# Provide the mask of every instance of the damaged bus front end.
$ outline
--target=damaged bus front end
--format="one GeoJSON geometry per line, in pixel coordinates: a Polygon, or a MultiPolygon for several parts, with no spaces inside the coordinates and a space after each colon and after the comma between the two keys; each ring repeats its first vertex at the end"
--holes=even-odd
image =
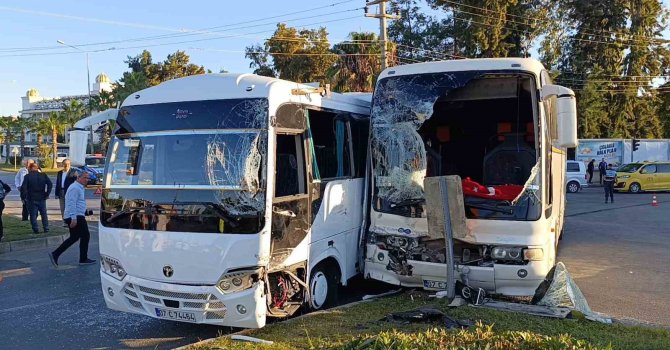
{"type": "Polygon", "coordinates": [[[576,116],[574,112],[574,94],[568,89],[552,85],[548,75],[539,62],[529,59],[483,59],[450,61],[401,66],[384,70],[376,84],[371,115],[371,168],[372,179],[368,233],[365,240],[365,276],[393,284],[430,289],[446,289],[445,234],[428,226],[425,179],[453,175],[460,176],[463,197],[458,201],[463,218],[451,218],[454,222],[463,221],[462,225],[453,225],[453,255],[456,278],[468,286],[485,288],[486,292],[522,296],[531,295],[555,262],[556,247],[563,224],[564,199],[565,148],[576,143],[576,116]]]}
{"type": "Polygon", "coordinates": [[[109,152],[102,192],[99,232],[100,240],[102,290],[108,308],[169,320],[246,328],[264,327],[267,317],[288,317],[304,306],[317,309],[327,307],[338,287],[359,272],[356,264],[360,229],[362,224],[363,178],[365,151],[360,158],[353,150],[367,148],[368,132],[369,98],[332,93],[326,89],[250,74],[208,74],[172,80],[138,92],[127,98],[119,110],[109,152]]]}

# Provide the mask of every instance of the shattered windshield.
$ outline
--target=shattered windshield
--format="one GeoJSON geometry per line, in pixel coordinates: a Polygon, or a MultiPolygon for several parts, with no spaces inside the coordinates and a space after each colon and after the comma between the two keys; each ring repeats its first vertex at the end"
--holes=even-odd
{"type": "Polygon", "coordinates": [[[423,182],[425,177],[449,175],[460,175],[464,182],[465,206],[469,218],[522,220],[537,220],[541,209],[536,141],[537,129],[536,113],[533,107],[534,81],[527,75],[517,72],[466,71],[389,77],[379,81],[374,94],[372,112],[372,151],[374,182],[374,206],[377,211],[412,217],[422,217],[425,204],[423,182]]]}
{"type": "Polygon", "coordinates": [[[196,101],[125,107],[120,111],[117,130],[111,148],[104,186],[101,223],[109,227],[172,231],[226,233],[254,233],[260,231],[264,215],[265,199],[265,165],[267,156],[267,130],[268,108],[267,99],[233,99],[229,100],[196,101]]]}

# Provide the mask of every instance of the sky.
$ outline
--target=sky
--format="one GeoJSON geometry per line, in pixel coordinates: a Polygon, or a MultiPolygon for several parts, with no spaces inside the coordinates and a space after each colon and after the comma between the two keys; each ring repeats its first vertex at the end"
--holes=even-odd
{"type": "MultiPolygon", "coordinates": [[[[270,37],[279,21],[301,28],[317,28],[323,25],[327,28],[331,42],[343,41],[351,31],[379,32],[379,20],[363,17],[364,0],[245,0],[222,1],[204,0],[179,1],[175,0],[122,0],[106,1],[84,0],[35,0],[28,2],[21,0],[1,0],[0,5],[0,116],[17,114],[21,107],[21,98],[29,88],[37,88],[41,96],[51,97],[86,94],[87,81],[85,53],[57,43],[58,40],[89,51],[89,61],[91,85],[100,72],[104,72],[115,82],[128,68],[124,61],[127,57],[139,54],[145,48],[151,52],[154,61],[161,61],[177,50],[185,50],[193,62],[215,72],[225,69],[230,72],[251,72],[248,59],[244,58],[244,48],[270,37]]],[[[662,0],[667,9],[670,0],[662,0]]]]}
{"type": "Polygon", "coordinates": [[[21,98],[29,88],[37,88],[41,96],[52,97],[85,94],[87,83],[85,53],[59,44],[58,40],[85,50],[101,50],[89,53],[89,65],[92,85],[99,73],[104,72],[113,80],[118,80],[128,68],[123,61],[129,56],[136,56],[145,48],[151,52],[154,61],[161,61],[177,50],[184,50],[191,57],[191,61],[215,72],[224,69],[230,72],[252,72],[243,52],[246,46],[261,42],[273,33],[278,21],[302,28],[326,27],[333,42],[344,40],[351,31],[379,31],[379,20],[363,17],[364,0],[325,0],[317,1],[295,0],[282,1],[272,0],[220,1],[202,0],[180,1],[168,0],[158,1],[126,0],[104,1],[78,0],[37,0],[29,1],[3,0],[0,5],[0,115],[16,115],[21,108],[21,98]],[[166,38],[138,41],[137,38],[172,36],[166,38]],[[87,46],[78,46],[91,43],[106,43],[87,46]]]}

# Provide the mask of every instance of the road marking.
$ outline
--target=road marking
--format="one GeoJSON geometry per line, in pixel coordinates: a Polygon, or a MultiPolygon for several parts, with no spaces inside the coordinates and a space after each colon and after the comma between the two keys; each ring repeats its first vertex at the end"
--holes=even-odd
{"type": "Polygon", "coordinates": [[[28,267],[29,268],[21,268],[8,270],[0,271],[0,281],[2,277],[12,277],[25,275],[32,274],[32,269],[28,267]]]}
{"type": "Polygon", "coordinates": [[[585,215],[593,213],[595,213],[607,211],[619,209],[623,209],[627,208],[643,206],[650,206],[650,204],[648,203],[644,203],[642,204],[638,204],[625,206],[609,208],[605,208],[586,212],[575,213],[573,214],[565,215],[565,217],[571,217],[585,215]]]}

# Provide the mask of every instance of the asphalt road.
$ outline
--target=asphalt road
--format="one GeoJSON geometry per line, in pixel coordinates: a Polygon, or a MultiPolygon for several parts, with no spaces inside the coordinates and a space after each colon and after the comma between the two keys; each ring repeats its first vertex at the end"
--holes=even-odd
{"type": "MultiPolygon", "coordinates": [[[[50,265],[47,255],[48,249],[14,252],[0,255],[0,272],[13,271],[0,284],[0,348],[4,350],[19,349],[166,349],[227,333],[232,329],[165,321],[108,310],[104,304],[97,265],[80,267],[76,265],[78,250],[76,244],[61,257],[62,268],[55,269],[50,265]]],[[[559,260],[563,261],[573,275],[594,310],[618,317],[637,319],[670,326],[670,204],[670,194],[658,194],[659,207],[651,207],[651,194],[616,194],[615,203],[604,205],[602,188],[592,188],[568,196],[568,202],[565,234],[559,249],[559,260]]],[[[363,294],[384,288],[359,279],[354,285],[340,294],[348,296],[343,302],[359,299],[363,294]]],[[[5,214],[19,213],[20,201],[10,195],[5,214]]],[[[89,256],[99,259],[97,232],[93,229],[89,256]]],[[[49,215],[59,221],[57,201],[51,199],[49,203],[49,215]]],[[[13,184],[13,175],[0,173],[0,179],[13,184]]],[[[89,205],[98,207],[99,203],[91,191],[89,205]]]]}
{"type": "Polygon", "coordinates": [[[666,326],[670,326],[670,193],[657,193],[658,207],[651,206],[652,194],[648,193],[635,194],[615,193],[615,204],[604,204],[604,190],[599,187],[586,189],[576,194],[568,194],[567,216],[564,237],[560,244],[558,260],[563,261],[586,297],[589,304],[593,310],[621,318],[631,318],[666,326]]]}

